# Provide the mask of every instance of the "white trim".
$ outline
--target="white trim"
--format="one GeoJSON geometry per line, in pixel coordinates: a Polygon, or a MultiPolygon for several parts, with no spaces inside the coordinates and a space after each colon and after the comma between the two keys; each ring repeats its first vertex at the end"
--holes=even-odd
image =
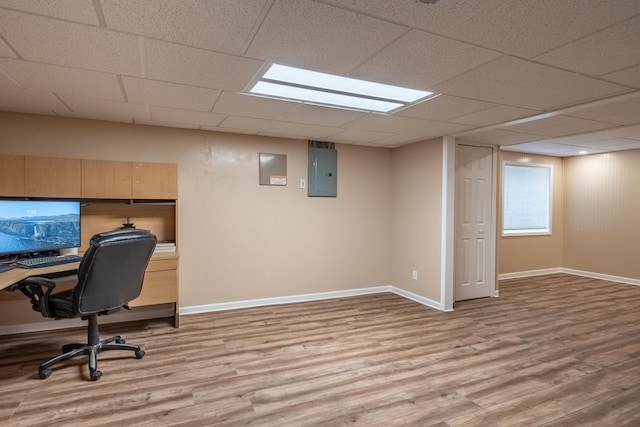
{"type": "Polygon", "coordinates": [[[416,294],[393,286],[389,286],[389,291],[395,294],[419,303],[426,306],[442,311],[448,312],[454,310],[451,308],[442,308],[441,304],[438,302],[422,296],[416,294]]]}
{"type": "MultiPolygon", "coordinates": [[[[328,292],[269,298],[192,306],[179,308],[179,314],[184,315],[204,313],[244,308],[257,307],[330,299],[390,292],[434,309],[445,311],[453,311],[442,309],[439,302],[390,285],[383,286],[328,292]]],[[[0,336],[13,334],[73,328],[86,328],[86,322],[76,317],[75,319],[65,319],[61,321],[51,320],[23,324],[0,326],[0,336]]],[[[106,324],[127,321],[136,321],[156,318],[173,317],[173,308],[139,307],[128,311],[122,311],[109,316],[101,317],[101,324],[106,324]]]]}
{"type": "Polygon", "coordinates": [[[500,280],[530,277],[551,274],[562,273],[610,281],[615,282],[640,286],[640,279],[630,278],[594,272],[564,268],[558,267],[560,268],[554,268],[535,270],[517,272],[500,274],[499,277],[500,280]]]}
{"type": "Polygon", "coordinates": [[[456,151],[456,138],[448,135],[443,138],[443,160],[442,183],[442,201],[441,228],[442,232],[441,241],[441,267],[440,306],[443,311],[452,311],[454,299],[454,282],[455,216],[455,191],[456,169],[455,161],[456,151]]]}
{"type": "Polygon", "coordinates": [[[534,270],[516,272],[499,274],[499,280],[503,280],[517,278],[531,277],[535,276],[551,274],[562,273],[565,271],[563,269],[558,267],[559,268],[553,268],[534,270]]]}
{"type": "Polygon", "coordinates": [[[295,295],[290,296],[258,299],[209,304],[196,306],[180,307],[179,310],[180,315],[196,314],[237,309],[243,308],[260,307],[282,304],[287,304],[320,300],[340,298],[379,293],[390,292],[435,309],[441,310],[441,306],[438,302],[389,285],[340,291],[295,295]]]}
{"type": "Polygon", "coordinates": [[[586,271],[570,269],[562,269],[564,273],[577,275],[580,276],[610,281],[634,285],[640,285],[640,279],[629,278],[625,277],[618,276],[586,271]]]}

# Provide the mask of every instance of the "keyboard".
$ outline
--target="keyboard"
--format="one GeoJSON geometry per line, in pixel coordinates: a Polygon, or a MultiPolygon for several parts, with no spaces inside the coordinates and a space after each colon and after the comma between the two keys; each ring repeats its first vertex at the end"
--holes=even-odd
{"type": "Polygon", "coordinates": [[[39,268],[58,265],[62,264],[78,262],[81,260],[81,257],[77,255],[61,255],[59,256],[47,256],[21,259],[15,262],[15,266],[22,268],[39,268]]]}

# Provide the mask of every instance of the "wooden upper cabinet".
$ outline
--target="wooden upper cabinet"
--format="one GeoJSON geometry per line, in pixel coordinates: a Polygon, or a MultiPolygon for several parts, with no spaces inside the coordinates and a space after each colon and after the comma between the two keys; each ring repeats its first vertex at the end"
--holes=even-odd
{"type": "Polygon", "coordinates": [[[132,199],[132,164],[128,162],[93,160],[86,160],[82,159],[82,166],[81,193],[83,198],[112,199],[132,199]]]}
{"type": "Polygon", "coordinates": [[[25,197],[25,186],[24,182],[25,170],[25,157],[20,155],[6,155],[2,154],[0,157],[0,195],[7,197],[25,197]]]}
{"type": "Polygon", "coordinates": [[[27,156],[25,159],[25,196],[42,197],[81,198],[81,159],[38,157],[27,156]]]}
{"type": "Polygon", "coordinates": [[[133,163],[132,168],[133,190],[132,199],[161,199],[176,200],[178,192],[177,180],[178,176],[177,164],[149,163],[133,163]]]}

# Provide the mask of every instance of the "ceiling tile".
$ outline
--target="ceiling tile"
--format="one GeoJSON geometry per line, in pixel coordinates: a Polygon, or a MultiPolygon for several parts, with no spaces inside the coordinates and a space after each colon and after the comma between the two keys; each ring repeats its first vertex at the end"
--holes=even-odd
{"type": "MultiPolygon", "coordinates": [[[[5,72],[3,70],[1,64],[0,65],[0,86],[4,86],[14,88],[22,88],[19,83],[5,72]]],[[[0,59],[1,63],[2,59],[0,59]]]]}
{"type": "Polygon", "coordinates": [[[186,110],[156,106],[151,106],[150,108],[152,121],[169,122],[199,125],[216,126],[226,117],[220,114],[186,110]]]}
{"type": "Polygon", "coordinates": [[[119,84],[115,75],[93,71],[43,64],[5,58],[0,58],[0,68],[23,87],[48,92],[123,101],[123,97],[119,84]]]}
{"type": "Polygon", "coordinates": [[[632,126],[620,128],[602,130],[597,132],[598,135],[612,136],[617,137],[632,139],[640,141],[640,125],[632,126]]]}
{"type": "Polygon", "coordinates": [[[69,106],[74,113],[88,117],[92,117],[100,119],[102,115],[109,117],[116,117],[136,119],[148,119],[147,108],[145,105],[127,102],[123,102],[108,100],[102,100],[93,98],[83,97],[73,95],[61,94],[59,96],[65,104],[69,106]]]}
{"type": "Polygon", "coordinates": [[[69,110],[56,97],[51,94],[43,92],[16,88],[5,86],[0,86],[0,111],[9,111],[34,114],[53,115],[52,110],[58,113],[69,110]]]}
{"type": "Polygon", "coordinates": [[[555,137],[587,132],[614,127],[616,126],[609,123],[559,115],[540,120],[507,126],[506,129],[522,132],[526,132],[555,137]]]}
{"type": "Polygon", "coordinates": [[[414,88],[429,89],[436,84],[454,77],[500,56],[497,52],[420,31],[414,30],[406,34],[372,57],[353,71],[352,75],[360,78],[387,83],[398,84],[414,88]]]}
{"type": "Polygon", "coordinates": [[[430,121],[392,115],[373,114],[369,114],[344,125],[345,128],[399,134],[422,133],[426,135],[442,132],[441,135],[454,133],[469,129],[469,126],[442,122],[430,121]]]}
{"type": "Polygon", "coordinates": [[[130,77],[123,77],[122,79],[126,94],[129,102],[171,107],[189,110],[206,111],[210,111],[215,101],[219,94],[217,90],[184,85],[130,77]]]}
{"type": "Polygon", "coordinates": [[[247,50],[247,55],[279,63],[313,69],[319,71],[345,74],[405,32],[407,28],[367,16],[308,0],[300,0],[293,2],[286,0],[276,0],[247,50]]]}
{"type": "Polygon", "coordinates": [[[371,143],[386,138],[393,136],[395,134],[383,132],[374,132],[354,129],[350,129],[338,133],[332,136],[330,140],[337,142],[342,142],[371,143]]]}
{"type": "Polygon", "coordinates": [[[200,126],[200,130],[229,133],[245,135],[255,135],[259,132],[254,129],[239,129],[225,128],[218,126],[219,127],[205,126],[200,126]]]}
{"type": "Polygon", "coordinates": [[[598,141],[589,141],[581,143],[580,142],[580,146],[597,149],[604,150],[622,150],[635,149],[640,148],[640,141],[636,140],[621,138],[611,138],[607,139],[598,141]]]}
{"type": "Polygon", "coordinates": [[[402,146],[408,144],[425,141],[431,139],[430,137],[425,137],[415,134],[410,136],[404,135],[393,134],[392,136],[386,137],[369,144],[373,145],[374,143],[377,147],[388,148],[394,148],[402,146]]]}
{"type": "Polygon", "coordinates": [[[93,3],[89,0],[53,0],[45,1],[5,0],[0,0],[0,7],[6,7],[23,11],[36,13],[42,15],[94,25],[98,25],[99,23],[93,3]]]}
{"type": "Polygon", "coordinates": [[[501,129],[488,129],[490,130],[478,131],[472,131],[468,133],[464,133],[456,138],[459,140],[463,140],[473,142],[485,142],[492,143],[496,139],[515,135],[519,134],[517,132],[509,131],[501,129]]]}
{"type": "Polygon", "coordinates": [[[295,108],[285,115],[283,119],[287,121],[325,126],[338,127],[352,121],[365,115],[363,112],[336,108],[306,104],[298,104],[295,108]]]}
{"type": "Polygon", "coordinates": [[[446,95],[439,95],[435,97],[409,107],[397,112],[396,115],[401,116],[440,121],[448,121],[453,118],[462,116],[496,106],[496,104],[482,101],[446,95]]]}
{"type": "Polygon", "coordinates": [[[609,139],[611,138],[607,136],[594,133],[590,133],[586,134],[582,134],[564,137],[554,138],[547,138],[546,141],[548,142],[579,146],[585,143],[601,140],[609,139]]]}
{"type": "Polygon", "coordinates": [[[0,40],[0,57],[8,57],[15,58],[16,56],[6,43],[1,39],[0,40]]]}
{"type": "Polygon", "coordinates": [[[168,43],[151,40],[147,40],[145,45],[148,77],[152,79],[217,89],[224,89],[238,91],[244,90],[263,64],[261,61],[168,43]]]}
{"type": "Polygon", "coordinates": [[[173,128],[193,129],[197,129],[201,126],[199,124],[187,123],[183,123],[168,121],[154,120],[150,120],[136,119],[135,122],[136,124],[141,125],[157,126],[173,128]]]}
{"type": "Polygon", "coordinates": [[[362,12],[371,15],[401,23],[405,25],[438,33],[442,33],[451,28],[459,29],[461,25],[482,10],[490,7],[494,4],[498,4],[500,0],[483,0],[482,2],[465,0],[452,0],[440,1],[435,4],[428,4],[418,1],[396,0],[323,0],[324,2],[362,12]]]}
{"type": "Polygon", "coordinates": [[[530,142],[519,144],[500,147],[502,150],[523,152],[530,153],[552,155],[558,155],[562,156],[567,155],[578,155],[580,151],[584,150],[584,148],[568,145],[549,143],[542,141],[537,142],[530,142]]]}
{"type": "Polygon", "coordinates": [[[640,64],[640,50],[637,43],[640,39],[640,16],[634,18],[553,50],[536,58],[539,60],[559,67],[597,76],[640,64]]]}
{"type": "Polygon", "coordinates": [[[436,92],[483,100],[525,108],[544,110],[558,108],[627,91],[625,87],[588,77],[519,59],[505,56],[475,69],[435,87],[436,92]]]}
{"type": "Polygon", "coordinates": [[[628,68],[607,74],[603,75],[602,77],[617,83],[637,88],[640,88],[640,65],[636,65],[628,68]]]}
{"type": "Polygon", "coordinates": [[[542,140],[548,137],[535,134],[521,133],[513,133],[509,135],[504,135],[499,137],[493,138],[489,141],[493,144],[501,145],[509,145],[518,144],[526,142],[537,141],[542,140]]]}
{"type": "Polygon", "coordinates": [[[137,36],[113,32],[99,28],[15,12],[3,12],[0,16],[0,26],[2,34],[11,45],[26,59],[38,62],[43,62],[77,68],[129,75],[141,75],[142,69],[137,36]]]}
{"type": "Polygon", "coordinates": [[[560,2],[554,1],[502,0],[487,7],[480,7],[476,13],[469,17],[460,25],[444,29],[444,33],[481,46],[489,46],[499,51],[519,56],[531,58],[563,45],[640,13],[640,3],[636,0],[628,0],[616,1],[614,6],[610,2],[599,0],[564,0],[560,2]]]}
{"type": "Polygon", "coordinates": [[[579,109],[566,114],[568,115],[587,119],[598,120],[604,122],[620,124],[633,124],[640,123],[640,91],[636,96],[601,105],[579,109]]]}
{"type": "Polygon", "coordinates": [[[250,117],[276,120],[281,119],[300,104],[296,102],[279,100],[245,94],[241,94],[225,91],[223,90],[212,111],[217,113],[229,115],[250,117]]]}
{"type": "Polygon", "coordinates": [[[218,126],[219,130],[235,132],[233,131],[245,131],[252,134],[255,134],[259,132],[272,132],[279,131],[288,124],[280,121],[248,117],[228,116],[218,126]]]}
{"type": "Polygon", "coordinates": [[[290,137],[296,137],[308,139],[325,138],[336,134],[343,130],[335,127],[313,125],[294,123],[290,123],[281,130],[285,131],[290,137]]]}
{"type": "Polygon", "coordinates": [[[197,0],[165,0],[143,1],[121,0],[102,0],[102,8],[108,28],[116,29],[160,39],[222,52],[240,54],[248,40],[267,0],[220,0],[204,2],[197,0]]]}
{"type": "Polygon", "coordinates": [[[504,105],[499,105],[494,107],[455,118],[450,120],[452,122],[478,126],[484,126],[501,123],[534,115],[541,112],[538,110],[534,110],[508,106],[504,105]]]}

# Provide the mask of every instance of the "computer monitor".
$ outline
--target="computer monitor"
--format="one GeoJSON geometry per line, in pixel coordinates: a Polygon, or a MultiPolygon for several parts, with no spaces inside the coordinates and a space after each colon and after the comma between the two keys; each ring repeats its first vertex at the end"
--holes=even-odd
{"type": "Polygon", "coordinates": [[[0,256],[16,254],[45,253],[66,248],[80,247],[81,243],[80,224],[80,202],[63,200],[0,200],[0,256]]]}

